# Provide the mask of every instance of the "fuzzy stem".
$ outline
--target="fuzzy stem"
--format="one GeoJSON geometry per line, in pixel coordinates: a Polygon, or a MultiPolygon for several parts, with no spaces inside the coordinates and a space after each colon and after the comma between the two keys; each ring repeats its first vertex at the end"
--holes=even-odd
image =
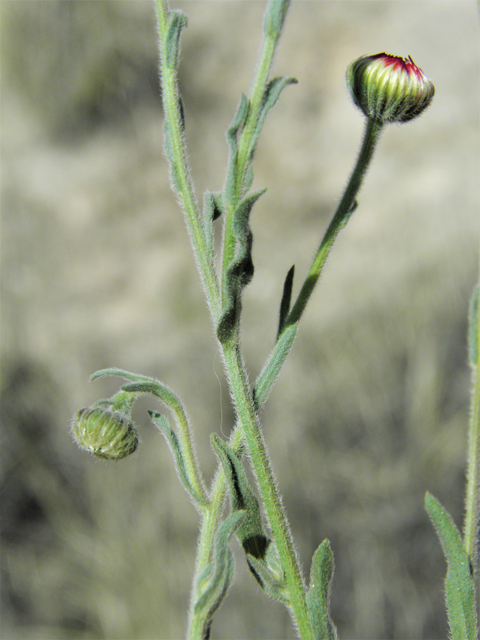
{"type": "Polygon", "coordinates": [[[258,407],[262,405],[269,393],[284,362],[290,351],[294,341],[294,335],[288,341],[283,341],[282,337],[290,330],[296,332],[296,329],[322,271],[332,247],[340,231],[346,224],[355,205],[355,200],[371,160],[382,129],[382,123],[373,119],[367,118],[363,142],[354,168],[342,198],[322,240],[311,267],[293,307],[287,317],[282,331],[278,337],[276,344],[263,370],[256,382],[255,395],[258,407]]]}
{"type": "Polygon", "coordinates": [[[239,420],[272,533],[285,574],[290,600],[291,612],[302,640],[307,640],[313,638],[308,619],[305,590],[289,527],[263,438],[240,354],[236,345],[228,342],[223,348],[225,361],[229,375],[239,420]]]}
{"type": "Polygon", "coordinates": [[[478,345],[480,345],[480,314],[477,308],[476,319],[476,342],[477,348],[476,361],[472,365],[473,389],[472,387],[471,409],[469,429],[467,470],[467,480],[465,502],[464,543],[467,554],[471,562],[474,571],[478,570],[479,556],[480,514],[480,359],[478,355],[478,345]]]}
{"type": "Polygon", "coordinates": [[[382,123],[368,117],[366,124],[365,132],[362,144],[356,164],[350,178],[343,196],[335,214],[323,238],[310,270],[294,305],[285,323],[285,328],[299,322],[316,284],[336,238],[341,229],[345,226],[359,190],[364,176],[371,160],[382,128],[382,123]]]}
{"type": "Polygon", "coordinates": [[[168,123],[171,138],[173,154],[173,159],[172,163],[180,184],[179,197],[185,216],[197,264],[206,293],[207,299],[214,322],[218,320],[220,312],[220,299],[218,278],[212,254],[208,249],[208,245],[203,227],[188,168],[187,157],[182,129],[182,119],[178,97],[177,74],[176,69],[169,67],[165,62],[167,56],[166,41],[169,10],[166,0],[155,0],[156,4],[160,37],[160,55],[162,94],[165,118],[168,123]]]}

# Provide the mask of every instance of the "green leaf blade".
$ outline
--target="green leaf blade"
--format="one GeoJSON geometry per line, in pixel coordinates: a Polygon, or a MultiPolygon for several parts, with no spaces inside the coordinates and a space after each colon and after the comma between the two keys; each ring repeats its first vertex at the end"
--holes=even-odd
{"type": "Polygon", "coordinates": [[[307,604],[310,623],[315,640],[337,640],[337,632],[329,613],[330,603],[330,593],[334,570],[334,562],[333,553],[329,542],[326,538],[321,544],[316,551],[312,560],[309,589],[307,595],[307,604]]]}
{"type": "Polygon", "coordinates": [[[425,505],[428,513],[434,525],[444,552],[448,567],[445,584],[447,611],[452,640],[477,640],[477,619],[475,589],[471,566],[462,541],[461,535],[452,518],[444,508],[428,491],[425,497],[425,505]]]}

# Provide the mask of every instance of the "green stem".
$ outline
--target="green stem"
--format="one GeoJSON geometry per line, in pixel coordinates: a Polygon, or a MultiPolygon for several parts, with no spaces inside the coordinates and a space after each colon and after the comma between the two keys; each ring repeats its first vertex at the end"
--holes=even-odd
{"type": "Polygon", "coordinates": [[[259,424],[250,389],[247,382],[244,366],[237,345],[229,343],[223,346],[225,362],[229,377],[239,420],[272,533],[285,574],[290,600],[291,613],[296,623],[301,639],[306,640],[311,639],[312,635],[308,618],[305,590],[297,558],[295,553],[287,519],[284,511],[259,424]]]}
{"type": "Polygon", "coordinates": [[[178,97],[177,74],[176,69],[172,68],[165,64],[167,57],[166,45],[167,39],[167,30],[169,10],[166,0],[156,0],[158,23],[160,35],[160,55],[162,94],[165,118],[168,123],[172,145],[174,171],[179,181],[179,195],[185,216],[198,267],[206,293],[214,324],[218,321],[220,313],[220,298],[218,278],[212,254],[208,249],[208,245],[190,177],[183,134],[182,120],[178,97]]]}
{"type": "Polygon", "coordinates": [[[361,186],[362,181],[373,155],[382,127],[381,122],[368,118],[362,145],[356,164],[338,208],[323,238],[310,270],[295,303],[286,320],[285,328],[299,322],[321,273],[338,233],[344,227],[355,204],[355,199],[361,186]]]}
{"type": "Polygon", "coordinates": [[[474,570],[478,570],[479,555],[480,511],[480,359],[478,355],[478,348],[480,344],[480,314],[477,310],[476,317],[476,362],[472,365],[473,377],[473,383],[469,432],[467,471],[467,480],[465,506],[464,541],[465,548],[474,570]]]}
{"type": "Polygon", "coordinates": [[[282,332],[278,337],[276,344],[262,372],[257,380],[255,388],[255,397],[259,407],[263,404],[269,393],[281,368],[293,345],[296,329],[322,271],[332,247],[340,231],[346,224],[355,205],[355,200],[371,160],[383,126],[381,122],[367,118],[365,132],[361,148],[354,168],[342,198],[318,249],[309,272],[299,293],[293,307],[288,315],[282,332]],[[290,331],[290,339],[282,340],[286,335],[290,331]]]}

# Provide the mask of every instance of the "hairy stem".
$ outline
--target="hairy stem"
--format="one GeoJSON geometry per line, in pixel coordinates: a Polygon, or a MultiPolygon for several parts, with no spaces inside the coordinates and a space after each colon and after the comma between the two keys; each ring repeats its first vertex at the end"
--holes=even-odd
{"type": "Polygon", "coordinates": [[[162,94],[165,118],[170,132],[173,157],[170,161],[178,178],[179,184],[178,194],[184,211],[198,268],[205,289],[208,302],[214,322],[218,320],[220,309],[220,298],[218,278],[212,254],[208,249],[208,245],[189,172],[183,132],[181,108],[178,98],[177,74],[176,69],[165,64],[167,56],[167,31],[169,11],[166,0],[155,0],[156,4],[160,37],[161,71],[162,94]]]}
{"type": "MultiPolygon", "coordinates": [[[[471,562],[474,571],[478,570],[479,557],[480,515],[480,361],[478,349],[480,342],[480,314],[477,307],[476,314],[472,314],[475,320],[475,326],[470,329],[476,332],[476,358],[472,365],[473,389],[472,387],[471,409],[469,431],[467,469],[467,480],[465,502],[464,543],[467,554],[471,562]]],[[[480,294],[477,290],[477,296],[480,294]]]]}
{"type": "Polygon", "coordinates": [[[321,242],[309,272],[298,295],[294,305],[286,319],[283,330],[278,337],[276,344],[265,366],[256,383],[255,390],[255,398],[259,408],[267,397],[285,360],[289,353],[293,344],[297,326],[318,281],[331,249],[340,231],[347,223],[351,213],[355,207],[355,200],[371,160],[382,129],[382,123],[372,119],[368,118],[366,124],[365,132],[361,148],[354,168],[342,198],[321,242]],[[283,339],[290,331],[291,339],[283,339]]]}
{"type": "Polygon", "coordinates": [[[312,638],[307,612],[305,588],[303,582],[298,561],[294,549],[288,522],[282,504],[261,432],[250,389],[247,382],[245,371],[237,346],[226,343],[224,350],[224,356],[234,396],[235,403],[241,428],[245,440],[268,520],[285,574],[290,600],[290,604],[292,615],[297,626],[302,640],[306,640],[312,638]]]}

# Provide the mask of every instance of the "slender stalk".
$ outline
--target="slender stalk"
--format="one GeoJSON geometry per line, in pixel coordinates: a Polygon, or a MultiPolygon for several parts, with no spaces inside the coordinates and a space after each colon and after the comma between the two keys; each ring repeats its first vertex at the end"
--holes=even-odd
{"type": "Polygon", "coordinates": [[[171,139],[174,162],[172,162],[179,182],[179,196],[185,215],[198,267],[206,293],[213,320],[217,322],[220,312],[220,298],[218,278],[212,254],[208,249],[205,233],[189,173],[185,146],[182,128],[182,119],[178,97],[177,76],[176,70],[167,66],[164,62],[167,56],[166,46],[169,9],[166,0],[155,0],[156,4],[160,37],[162,95],[165,117],[168,124],[171,139]]]}
{"type": "Polygon", "coordinates": [[[469,431],[466,492],[465,503],[464,542],[466,551],[474,570],[478,570],[479,556],[480,512],[480,359],[478,353],[478,348],[480,344],[480,314],[477,308],[476,318],[476,327],[471,329],[476,331],[476,362],[472,364],[473,383],[469,431]]]}
{"type": "Polygon", "coordinates": [[[255,397],[259,407],[263,404],[267,397],[285,360],[293,345],[296,329],[322,271],[332,247],[340,231],[346,224],[355,205],[355,200],[371,160],[382,129],[382,123],[367,117],[365,132],[361,148],[354,168],[342,198],[318,249],[309,272],[298,295],[294,305],[287,317],[283,330],[278,337],[274,348],[256,382],[255,389],[255,397]],[[286,335],[290,331],[290,339],[282,340],[286,335]]]}
{"type": "Polygon", "coordinates": [[[337,210],[323,238],[310,270],[293,307],[285,323],[285,329],[299,321],[308,302],[337,236],[348,220],[348,216],[355,204],[355,198],[361,186],[365,174],[373,155],[382,127],[382,123],[371,118],[367,118],[364,137],[357,161],[337,210]]]}
{"type": "Polygon", "coordinates": [[[245,370],[237,346],[228,343],[223,347],[225,361],[231,383],[235,403],[238,416],[272,533],[284,570],[290,598],[291,612],[302,640],[307,640],[313,638],[308,619],[305,590],[288,523],[283,507],[260,428],[251,393],[246,379],[245,370]]]}

